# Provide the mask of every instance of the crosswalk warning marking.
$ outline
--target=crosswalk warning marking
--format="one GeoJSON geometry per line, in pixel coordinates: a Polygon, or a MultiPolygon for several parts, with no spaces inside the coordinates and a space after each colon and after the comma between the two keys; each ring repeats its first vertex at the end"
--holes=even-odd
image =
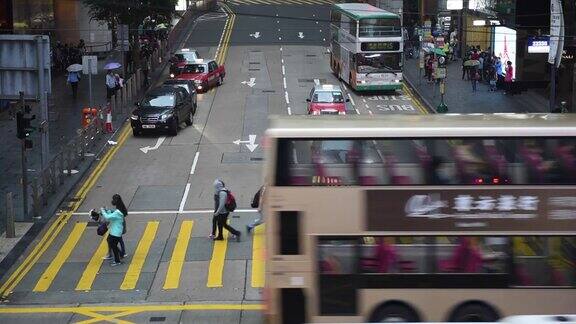
{"type": "Polygon", "coordinates": [[[99,271],[104,260],[102,259],[108,254],[107,234],[103,236],[100,244],[85,269],[75,289],[79,291],[84,291],[91,290],[94,281],[99,271]]]}
{"type": "Polygon", "coordinates": [[[42,275],[33,290],[35,292],[43,292],[47,291],[60,270],[62,266],[70,256],[74,248],[77,244],[85,229],[88,223],[84,222],[79,222],[75,224],[75,225],[71,233],[54,258],[42,275]]]}
{"type": "Polygon", "coordinates": [[[222,283],[223,271],[225,263],[225,259],[227,247],[228,239],[230,238],[230,234],[228,230],[224,229],[224,240],[214,241],[213,251],[209,266],[208,272],[207,285],[208,288],[219,288],[223,286],[222,283]]]}
{"type": "Polygon", "coordinates": [[[158,220],[148,222],[145,230],[139,242],[129,267],[126,273],[123,281],[120,288],[122,290],[129,290],[135,288],[150,248],[155,237],[159,224],[158,220]]]}
{"type": "Polygon", "coordinates": [[[183,265],[184,264],[189,241],[191,237],[192,230],[194,222],[191,220],[182,222],[175,246],[174,247],[168,268],[164,284],[163,289],[174,289],[178,288],[183,265]]]}
{"type": "Polygon", "coordinates": [[[263,288],[264,286],[265,253],[264,230],[265,225],[261,224],[254,228],[253,238],[252,259],[251,284],[252,287],[257,288],[263,288]]]}

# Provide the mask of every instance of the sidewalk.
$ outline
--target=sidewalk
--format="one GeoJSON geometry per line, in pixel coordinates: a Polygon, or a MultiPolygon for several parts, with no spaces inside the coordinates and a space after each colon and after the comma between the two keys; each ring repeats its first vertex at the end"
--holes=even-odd
{"type": "MultiPolygon", "coordinates": [[[[478,91],[473,93],[471,81],[465,81],[461,79],[462,73],[461,61],[457,60],[449,63],[447,69],[446,92],[444,96],[444,101],[448,108],[448,113],[540,113],[549,111],[548,99],[531,90],[513,96],[505,95],[503,91],[490,92],[488,84],[482,83],[478,84],[478,91]]],[[[419,74],[418,59],[407,59],[404,68],[404,78],[421,98],[427,106],[434,111],[441,101],[438,85],[428,84],[424,77],[424,71],[422,71],[422,79],[419,81],[419,74]]]]}

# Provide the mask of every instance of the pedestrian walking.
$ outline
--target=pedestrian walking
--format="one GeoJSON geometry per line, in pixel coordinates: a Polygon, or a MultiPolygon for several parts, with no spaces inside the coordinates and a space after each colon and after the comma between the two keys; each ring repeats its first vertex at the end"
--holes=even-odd
{"type": "Polygon", "coordinates": [[[68,73],[67,82],[71,85],[73,97],[75,99],[77,98],[77,94],[78,84],[80,80],[80,76],[79,72],[75,71],[73,71],[68,73]]]}
{"type": "MultiPolygon", "coordinates": [[[[126,207],[120,195],[115,193],[112,198],[112,205],[116,207],[123,215],[123,221],[122,225],[123,227],[122,234],[119,239],[120,249],[120,258],[126,258],[128,254],[126,252],[125,244],[123,240],[123,235],[127,233],[126,219],[128,212],[126,207]]],[[[108,255],[103,259],[107,260],[111,260],[113,257],[113,252],[109,247],[108,255]]]]}
{"type": "Polygon", "coordinates": [[[474,93],[475,92],[477,91],[477,85],[480,79],[480,74],[478,70],[479,69],[474,69],[471,74],[472,89],[474,93]]]}
{"type": "Polygon", "coordinates": [[[250,224],[246,226],[247,230],[249,234],[255,227],[264,223],[262,210],[263,206],[265,190],[266,190],[265,185],[262,185],[258,191],[256,193],[253,198],[251,206],[253,208],[257,208],[258,210],[259,217],[250,224]]]}
{"type": "Polygon", "coordinates": [[[495,63],[494,66],[495,69],[497,74],[497,88],[502,89],[503,87],[504,79],[504,75],[502,69],[502,63],[500,57],[496,57],[495,63]]]}
{"type": "Polygon", "coordinates": [[[223,230],[224,228],[234,235],[239,243],[241,236],[240,231],[236,230],[227,223],[229,214],[236,208],[236,203],[232,194],[225,186],[224,182],[220,179],[216,179],[214,182],[214,187],[215,191],[214,196],[215,210],[213,216],[213,220],[212,237],[216,240],[223,240],[223,230]],[[214,219],[215,217],[218,231],[218,235],[216,235],[214,224],[214,219]]]}
{"type": "Polygon", "coordinates": [[[117,85],[116,78],[112,71],[113,70],[108,70],[105,81],[107,90],[107,99],[110,100],[111,98],[115,93],[117,85]]]}
{"type": "Polygon", "coordinates": [[[511,61],[507,61],[507,63],[505,71],[505,81],[504,79],[505,84],[505,88],[506,94],[512,94],[513,71],[512,63],[511,61]]]}
{"type": "Polygon", "coordinates": [[[122,201],[113,199],[111,204],[117,208],[114,210],[108,210],[104,208],[101,208],[101,214],[105,220],[109,223],[108,232],[109,233],[107,239],[109,250],[111,250],[114,257],[114,261],[109,264],[112,266],[116,266],[122,264],[120,259],[121,253],[120,249],[118,248],[118,244],[123,241],[122,237],[124,225],[124,214],[120,208],[122,208],[125,213],[128,213],[122,201]]]}

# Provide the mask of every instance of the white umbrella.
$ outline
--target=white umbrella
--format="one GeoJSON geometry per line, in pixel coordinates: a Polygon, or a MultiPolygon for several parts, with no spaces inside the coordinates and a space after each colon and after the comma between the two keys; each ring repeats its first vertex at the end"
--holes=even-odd
{"type": "Polygon", "coordinates": [[[67,70],[69,72],[78,72],[83,70],[83,66],[80,64],[73,64],[69,66],[68,65],[67,70]]]}

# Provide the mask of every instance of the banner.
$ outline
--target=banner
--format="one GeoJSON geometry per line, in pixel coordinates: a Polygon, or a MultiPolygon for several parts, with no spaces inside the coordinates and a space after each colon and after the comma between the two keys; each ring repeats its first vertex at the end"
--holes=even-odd
{"type": "Polygon", "coordinates": [[[561,3],[561,0],[551,0],[550,9],[551,13],[550,18],[550,50],[548,58],[548,62],[551,64],[555,64],[557,68],[560,64],[560,63],[564,45],[564,24],[563,11],[561,3]]]}

